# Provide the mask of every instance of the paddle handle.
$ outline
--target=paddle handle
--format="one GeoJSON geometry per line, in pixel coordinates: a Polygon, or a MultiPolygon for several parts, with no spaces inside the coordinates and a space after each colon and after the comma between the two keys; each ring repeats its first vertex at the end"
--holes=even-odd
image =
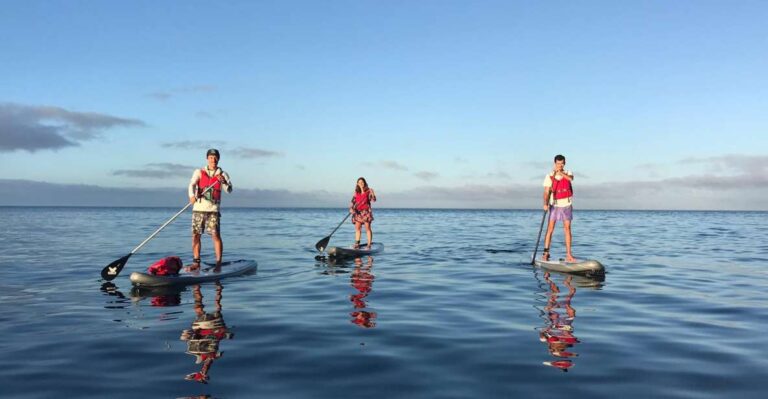
{"type": "MultiPolygon", "coordinates": [[[[193,204],[190,202],[185,206],[162,225],[159,228],[143,241],[135,248],[130,252],[130,256],[136,252],[157,235],[161,231],[172,222],[179,216],[189,208],[193,204]]],[[[214,187],[215,183],[206,188],[202,193],[203,195],[214,187]]]]}

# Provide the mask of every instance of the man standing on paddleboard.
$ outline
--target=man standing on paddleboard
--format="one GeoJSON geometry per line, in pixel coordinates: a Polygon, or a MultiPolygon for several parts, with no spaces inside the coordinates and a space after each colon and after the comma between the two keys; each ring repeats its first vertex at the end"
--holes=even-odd
{"type": "Polygon", "coordinates": [[[218,149],[208,149],[207,154],[207,167],[195,170],[190,181],[188,192],[190,203],[193,203],[192,230],[193,267],[199,265],[200,259],[201,236],[204,230],[212,236],[217,265],[221,264],[223,252],[223,244],[220,234],[220,206],[222,190],[231,193],[233,188],[228,174],[218,167],[220,156],[218,149]]]}
{"type": "Polygon", "coordinates": [[[554,159],[553,171],[546,175],[543,182],[544,190],[543,199],[544,203],[543,207],[544,211],[551,210],[547,231],[545,237],[544,248],[541,260],[548,261],[550,254],[549,249],[554,228],[557,221],[562,221],[564,226],[566,253],[566,262],[575,262],[571,249],[572,239],[571,227],[572,215],[572,201],[573,191],[571,183],[575,177],[572,172],[564,169],[566,162],[564,155],[556,155],[554,159]]]}

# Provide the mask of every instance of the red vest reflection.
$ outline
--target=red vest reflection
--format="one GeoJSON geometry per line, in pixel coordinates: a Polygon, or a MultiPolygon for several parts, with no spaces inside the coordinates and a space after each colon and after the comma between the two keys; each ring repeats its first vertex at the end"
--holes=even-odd
{"type": "Polygon", "coordinates": [[[180,339],[187,342],[187,353],[195,357],[195,364],[202,364],[200,371],[186,375],[185,379],[207,384],[209,377],[209,371],[214,361],[223,355],[219,350],[219,342],[224,339],[232,339],[234,335],[228,328],[223,320],[221,303],[223,287],[220,283],[216,281],[215,311],[211,313],[204,312],[203,297],[199,284],[193,287],[193,294],[195,302],[194,307],[196,317],[190,329],[183,330],[180,339]]]}
{"type": "Polygon", "coordinates": [[[565,276],[563,283],[567,288],[569,292],[559,301],[560,289],[550,277],[550,273],[544,272],[544,278],[549,287],[548,298],[543,315],[546,319],[546,324],[540,331],[540,340],[547,345],[547,349],[554,359],[542,363],[557,368],[565,372],[575,364],[569,359],[579,355],[570,351],[579,341],[573,332],[573,325],[576,315],[576,311],[571,305],[571,301],[576,291],[572,283],[572,276],[565,276]]]}

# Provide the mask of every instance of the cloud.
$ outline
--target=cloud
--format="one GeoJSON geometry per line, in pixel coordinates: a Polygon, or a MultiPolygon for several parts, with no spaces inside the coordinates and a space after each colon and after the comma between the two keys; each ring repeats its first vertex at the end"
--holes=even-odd
{"type": "Polygon", "coordinates": [[[10,152],[20,150],[31,152],[42,150],[55,150],[67,147],[79,146],[81,142],[96,139],[109,129],[124,127],[143,127],[147,125],[141,120],[116,117],[111,115],[89,112],[76,112],[53,106],[32,106],[9,103],[0,103],[0,152],[10,152]]]}
{"type": "Polygon", "coordinates": [[[420,171],[413,174],[413,175],[418,178],[425,181],[430,181],[435,179],[440,176],[436,173],[427,171],[420,171]]]}
{"type": "Polygon", "coordinates": [[[695,164],[703,164],[713,172],[734,172],[741,173],[748,176],[753,176],[757,177],[765,175],[768,171],[768,156],[740,155],[731,154],[716,157],[694,158],[687,158],[677,162],[684,165],[695,164]]]}
{"type": "Polygon", "coordinates": [[[194,86],[182,87],[174,88],[169,90],[163,91],[158,91],[147,94],[147,96],[161,101],[165,101],[173,97],[184,94],[199,93],[209,93],[217,90],[216,86],[208,85],[196,85],[194,86]]]}
{"type": "Polygon", "coordinates": [[[263,158],[280,157],[284,155],[282,153],[273,151],[254,148],[239,147],[233,150],[228,151],[235,157],[245,159],[254,159],[263,158]]]}
{"type": "MultiPolygon", "coordinates": [[[[60,184],[22,180],[0,179],[0,185],[7,189],[0,198],[0,206],[113,206],[178,207],[187,202],[187,187],[163,188],[112,188],[80,184],[60,184]]],[[[299,192],[287,190],[236,189],[230,194],[226,194],[224,200],[226,207],[338,207],[348,202],[347,195],[323,191],[299,192]]]]}
{"type": "Polygon", "coordinates": [[[170,163],[152,163],[144,165],[146,166],[141,169],[126,169],[113,171],[111,175],[120,176],[124,176],[132,178],[146,178],[161,179],[170,177],[191,176],[192,172],[195,168],[194,166],[183,165],[170,163]]]}
{"type": "Polygon", "coordinates": [[[494,179],[509,179],[512,177],[509,173],[501,171],[496,171],[498,172],[490,172],[486,174],[486,177],[494,179]]]}
{"type": "MultiPolygon", "coordinates": [[[[387,193],[387,206],[397,207],[436,208],[485,208],[489,209],[532,208],[537,206],[541,193],[538,187],[527,185],[511,185],[507,186],[501,185],[469,184],[461,186],[452,187],[432,186],[420,187],[416,189],[387,193]]],[[[377,194],[383,194],[380,187],[377,194]]]]}
{"type": "Polygon", "coordinates": [[[379,167],[385,169],[407,171],[408,169],[407,167],[395,161],[387,160],[382,160],[377,162],[364,162],[363,165],[374,167],[379,167]]]}
{"type": "Polygon", "coordinates": [[[164,148],[191,150],[199,150],[202,152],[210,148],[217,148],[220,150],[222,157],[230,156],[243,159],[252,159],[276,157],[281,157],[285,155],[279,152],[254,148],[240,147],[229,150],[221,148],[226,146],[226,142],[222,141],[184,140],[186,141],[167,142],[160,145],[164,148]]]}
{"type": "Polygon", "coordinates": [[[204,151],[210,148],[223,147],[226,143],[223,141],[214,141],[192,140],[183,140],[185,141],[168,142],[161,144],[161,147],[166,148],[191,150],[199,150],[204,151]]]}

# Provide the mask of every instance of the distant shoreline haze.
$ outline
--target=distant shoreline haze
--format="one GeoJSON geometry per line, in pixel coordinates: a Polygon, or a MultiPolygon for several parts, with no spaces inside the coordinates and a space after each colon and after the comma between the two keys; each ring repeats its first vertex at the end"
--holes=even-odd
{"type": "MultiPolygon", "coordinates": [[[[697,190],[676,188],[671,184],[667,190],[661,190],[657,187],[629,190],[619,187],[610,190],[604,185],[581,184],[576,192],[574,206],[575,210],[660,210],[723,211],[768,211],[768,205],[752,199],[765,197],[768,189],[757,186],[750,190],[742,189],[743,195],[735,195],[727,190],[705,187],[697,190]]],[[[25,180],[0,179],[0,206],[89,207],[183,207],[187,199],[186,186],[171,188],[146,188],[106,187],[82,184],[62,184],[25,180]]],[[[453,209],[532,210],[541,209],[542,188],[534,183],[528,185],[470,186],[452,188],[440,187],[426,187],[422,190],[394,191],[378,186],[379,202],[373,206],[379,209],[453,209]]],[[[224,196],[223,207],[231,208],[345,208],[350,200],[349,193],[322,191],[300,192],[285,190],[242,188],[236,186],[233,194],[224,196]]]]}

